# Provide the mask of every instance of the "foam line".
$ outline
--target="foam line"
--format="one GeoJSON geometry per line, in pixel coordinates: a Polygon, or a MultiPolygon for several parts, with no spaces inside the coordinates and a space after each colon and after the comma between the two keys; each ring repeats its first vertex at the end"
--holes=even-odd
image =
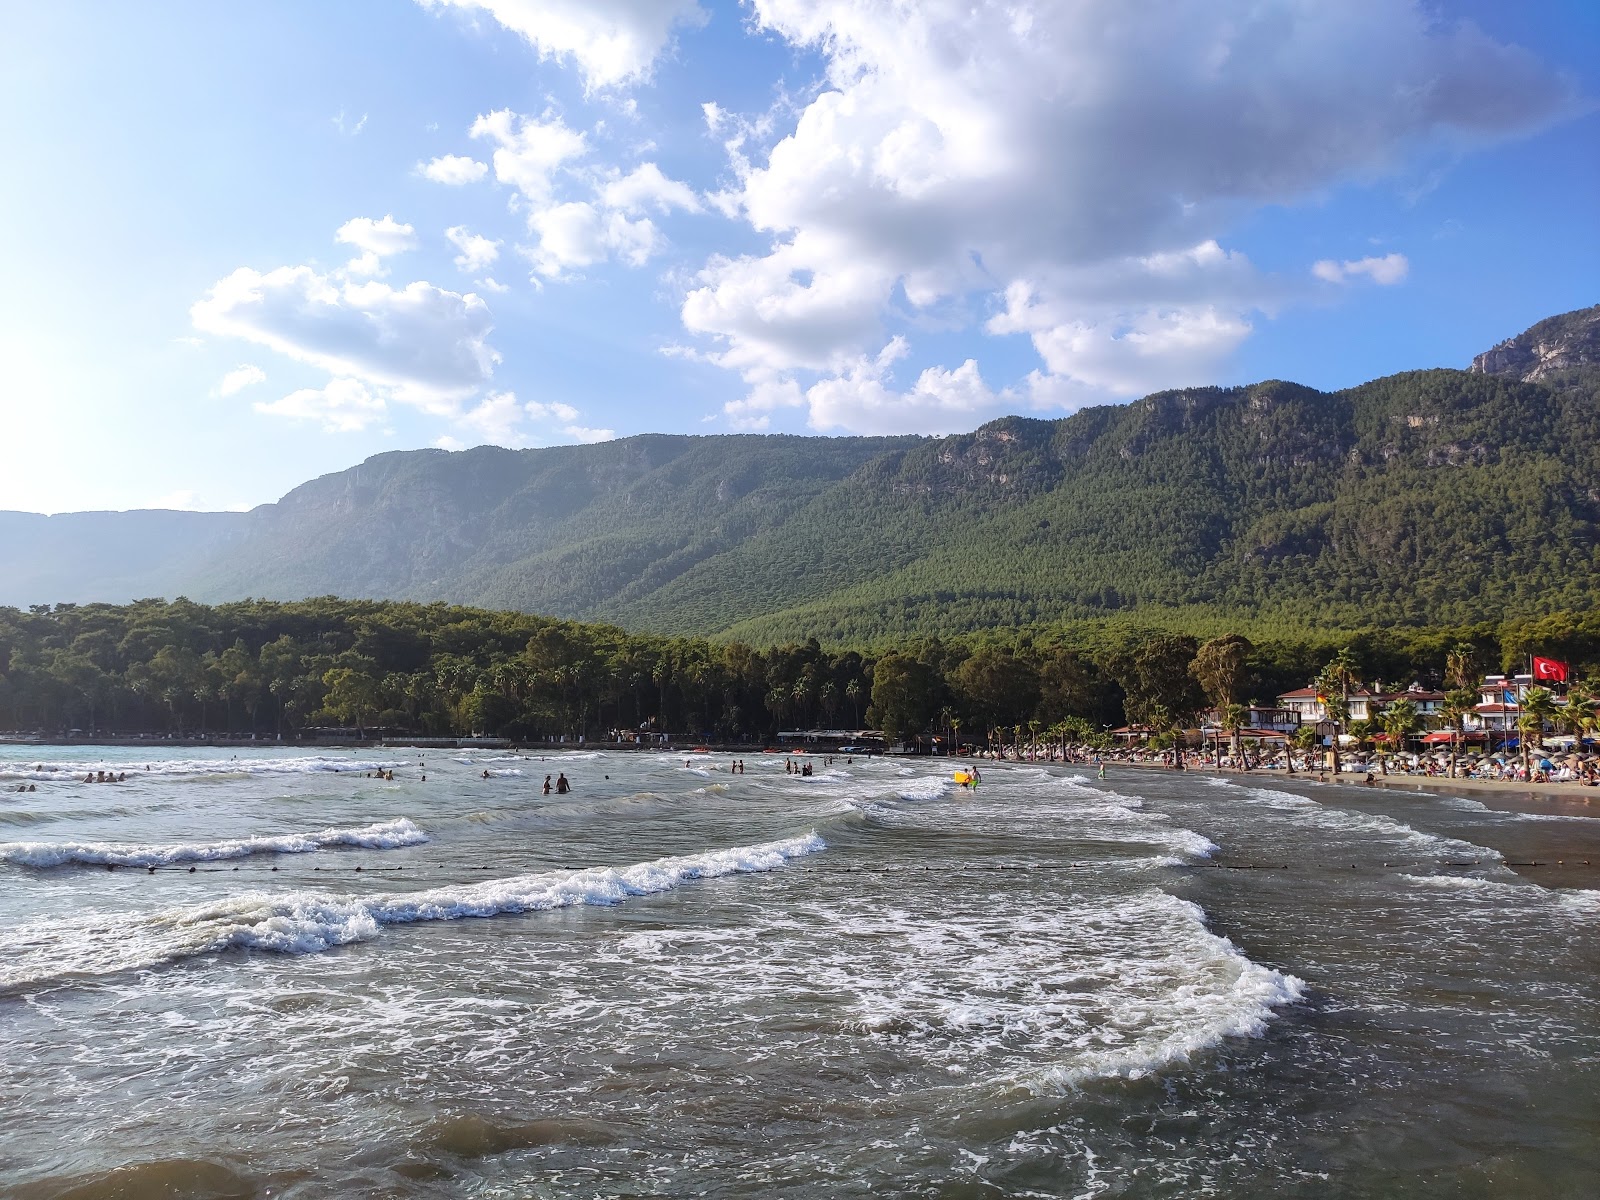
{"type": "Polygon", "coordinates": [[[147,968],[190,957],[242,947],[290,954],[313,954],[335,946],[375,939],[384,925],[477,918],[590,905],[613,906],[629,898],[671,891],[685,881],[775,870],[790,860],[826,849],[821,837],[811,833],[800,837],[618,867],[536,873],[408,893],[363,897],[305,891],[284,893],[252,892],[152,915],[103,913],[9,930],[0,936],[0,995],[86,978],[147,968]]]}
{"type": "Polygon", "coordinates": [[[168,866],[180,863],[230,860],[264,854],[298,854],[333,848],[388,849],[426,843],[430,837],[409,819],[402,818],[355,828],[328,828],[310,833],[263,836],[195,843],[125,845],[96,842],[0,842],[0,861],[41,869],[72,865],[168,866]]]}

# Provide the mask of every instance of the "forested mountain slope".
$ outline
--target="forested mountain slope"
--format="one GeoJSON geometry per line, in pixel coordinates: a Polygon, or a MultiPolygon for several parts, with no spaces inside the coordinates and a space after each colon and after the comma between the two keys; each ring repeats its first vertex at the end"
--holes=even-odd
{"type": "Polygon", "coordinates": [[[249,514],[93,514],[97,547],[76,544],[58,516],[55,554],[14,540],[44,518],[0,513],[0,552],[41,554],[60,567],[0,580],[0,601],[15,604],[183,593],[200,600],[337,595],[463,602],[681,633],[729,633],[761,643],[813,636],[835,643],[1127,612],[1358,626],[1375,622],[1458,623],[1586,607],[1600,591],[1600,307],[1553,318],[1479,356],[1471,371],[1412,371],[1332,394],[1285,382],[1172,391],[1055,420],[1008,417],[944,439],[649,435],[586,447],[393,452],[312,482],[249,514]],[[146,531],[137,568],[100,547],[118,518],[146,531]],[[171,537],[167,519],[194,522],[195,536],[171,537]]]}

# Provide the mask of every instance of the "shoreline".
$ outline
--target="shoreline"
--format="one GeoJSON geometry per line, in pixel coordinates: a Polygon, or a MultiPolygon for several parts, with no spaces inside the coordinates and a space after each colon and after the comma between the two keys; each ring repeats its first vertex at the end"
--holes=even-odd
{"type": "MultiPolygon", "coordinates": [[[[1321,786],[1382,789],[1386,791],[1454,795],[1480,799],[1487,804],[1490,798],[1524,803],[1558,802],[1565,806],[1581,806],[1581,810],[1566,814],[1600,818],[1600,808],[1594,804],[1600,797],[1600,787],[1588,788],[1576,783],[1531,784],[1513,781],[1395,775],[1377,775],[1369,786],[1364,772],[1343,772],[1320,784],[1316,774],[1299,771],[1292,775],[1284,771],[1259,769],[1247,771],[1232,768],[1196,767],[1186,769],[1186,774],[1284,782],[1301,781],[1321,786]]],[[[1107,761],[1107,769],[1126,768],[1172,772],[1172,768],[1156,763],[1107,761]]]]}

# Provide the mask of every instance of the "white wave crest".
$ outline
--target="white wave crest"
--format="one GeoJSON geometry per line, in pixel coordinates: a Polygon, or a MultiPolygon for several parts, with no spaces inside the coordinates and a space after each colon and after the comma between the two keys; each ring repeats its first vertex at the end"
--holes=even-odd
{"type": "Polygon", "coordinates": [[[261,836],[196,843],[128,845],[94,842],[0,842],[0,861],[41,869],[73,864],[149,867],[189,862],[223,861],[263,854],[298,854],[333,848],[391,849],[428,842],[429,836],[407,818],[401,818],[354,828],[328,828],[310,833],[261,836]]]}
{"type": "Polygon", "coordinates": [[[9,994],[77,979],[150,967],[188,957],[243,947],[303,955],[376,937],[383,925],[482,917],[592,905],[614,905],[632,897],[671,891],[687,880],[772,871],[792,859],[826,849],[820,836],[811,835],[612,868],[591,868],[574,872],[544,872],[394,895],[366,897],[300,891],[287,893],[252,892],[154,915],[91,914],[75,920],[17,927],[0,934],[0,994],[9,994]]]}
{"type": "Polygon", "coordinates": [[[411,760],[314,756],[254,756],[231,758],[152,759],[147,763],[98,759],[67,763],[36,762],[30,765],[8,764],[0,769],[0,779],[10,778],[63,782],[79,782],[88,774],[100,772],[125,775],[127,784],[158,778],[191,777],[305,775],[309,774],[369,772],[404,768],[415,765],[411,760]]]}
{"type": "Polygon", "coordinates": [[[1330,806],[1297,794],[1270,788],[1240,787],[1232,798],[1262,807],[1294,812],[1316,826],[1332,831],[1374,836],[1409,849],[1430,854],[1472,858],[1485,861],[1500,861],[1503,857],[1499,851],[1462,840],[1425,832],[1390,817],[1330,806]]]}

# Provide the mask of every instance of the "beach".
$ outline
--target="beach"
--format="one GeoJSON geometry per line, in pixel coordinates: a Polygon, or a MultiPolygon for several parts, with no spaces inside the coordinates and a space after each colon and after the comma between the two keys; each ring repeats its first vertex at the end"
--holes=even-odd
{"type": "Polygon", "coordinates": [[[1463,787],[1451,794],[1342,786],[1260,772],[1244,775],[986,762],[977,790],[956,786],[948,760],[811,760],[812,776],[786,775],[780,755],[746,755],[747,774],[730,773],[731,756],[580,751],[532,758],[500,750],[182,750],[152,761],[120,747],[1,748],[0,792],[0,870],[8,897],[0,927],[0,1084],[14,1114],[0,1135],[0,1180],[18,1196],[152,1194],[179,1179],[201,1196],[716,1195],[1578,1196],[1597,1173],[1599,897],[1595,877],[1560,879],[1509,865],[1547,855],[1600,860],[1600,823],[1463,787]],[[561,772],[573,793],[543,796],[542,777],[561,772]],[[80,783],[94,769],[129,775],[126,783],[80,783]]]}

